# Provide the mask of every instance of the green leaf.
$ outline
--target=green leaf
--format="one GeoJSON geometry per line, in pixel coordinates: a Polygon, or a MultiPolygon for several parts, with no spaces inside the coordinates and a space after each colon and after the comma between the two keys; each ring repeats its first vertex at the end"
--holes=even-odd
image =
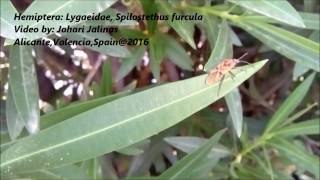
{"type": "Polygon", "coordinates": [[[265,132],[266,133],[276,128],[280,128],[282,123],[284,123],[284,122],[289,115],[294,111],[299,104],[300,104],[307,93],[312,83],[315,76],[315,73],[313,73],[293,91],[289,97],[285,100],[274,114],[267,125],[265,132]]]}
{"type": "MultiPolygon", "coordinates": [[[[297,62],[294,67],[293,74],[293,80],[297,80],[299,76],[301,76],[306,73],[309,69],[310,68],[306,68],[303,64],[297,62]]],[[[309,37],[309,39],[315,42],[319,43],[320,39],[319,32],[320,32],[319,30],[315,30],[309,37]]]]}
{"type": "Polygon", "coordinates": [[[309,39],[310,39],[315,42],[319,43],[320,41],[320,31],[319,30],[315,30],[309,37],[309,39]]]}
{"type": "MultiPolygon", "coordinates": [[[[196,137],[180,136],[176,136],[178,137],[166,137],[164,140],[171,145],[180,150],[184,152],[189,154],[193,152],[206,142],[207,142],[207,139],[196,137]]],[[[214,145],[208,155],[208,158],[215,158],[213,157],[221,158],[229,156],[231,153],[226,147],[220,144],[216,144],[218,145],[214,145]]]]}
{"type": "Polygon", "coordinates": [[[274,132],[277,135],[291,136],[304,135],[309,135],[320,134],[320,120],[319,118],[317,119],[309,120],[297,123],[292,124],[286,127],[284,127],[274,132]]]}
{"type": "Polygon", "coordinates": [[[233,3],[243,7],[247,9],[274,19],[276,20],[290,25],[304,28],[305,26],[299,14],[292,6],[288,1],[284,0],[239,0],[241,1],[233,0],[227,0],[233,3]]]}
{"type": "Polygon", "coordinates": [[[39,120],[40,114],[38,100],[39,102],[39,93],[35,67],[32,55],[31,54],[31,48],[24,46],[11,46],[10,49],[10,57],[9,80],[9,84],[14,102],[18,113],[19,113],[25,126],[29,133],[34,134],[39,130],[39,120]]]}
{"type": "Polygon", "coordinates": [[[63,35],[68,38],[70,40],[80,40],[86,38],[84,39],[89,40],[91,41],[91,45],[84,45],[84,47],[88,48],[101,53],[104,54],[116,57],[127,57],[131,54],[130,53],[124,46],[118,45],[103,45],[101,46],[93,45],[95,39],[104,40],[109,40],[107,41],[114,40],[116,39],[107,34],[97,33],[67,33],[63,35]]]}
{"type": "Polygon", "coordinates": [[[320,15],[315,13],[300,12],[300,15],[302,18],[306,27],[306,29],[310,29],[319,30],[320,28],[320,22],[319,24],[320,15]]]}
{"type": "MultiPolygon", "coordinates": [[[[196,49],[196,45],[195,45],[193,37],[194,31],[194,26],[193,22],[189,21],[188,22],[178,21],[171,21],[171,19],[169,18],[170,19],[166,22],[179,34],[179,36],[183,39],[194,49],[196,49]]],[[[176,12],[178,11],[173,10],[173,8],[168,2],[164,1],[157,1],[160,12],[165,15],[169,15],[169,17],[172,17],[170,16],[174,13],[180,14],[176,12]]]]}
{"type": "Polygon", "coordinates": [[[320,56],[320,47],[319,43],[317,43],[308,39],[293,33],[272,25],[250,21],[243,21],[236,24],[245,30],[265,44],[277,52],[290,59],[294,61],[299,63],[304,66],[315,70],[320,72],[320,64],[319,60],[320,56]]]}
{"type": "Polygon", "coordinates": [[[296,62],[294,66],[293,73],[293,80],[297,80],[298,78],[304,74],[309,71],[309,68],[306,68],[303,64],[296,62]]]}
{"type": "MultiPolygon", "coordinates": [[[[99,179],[103,179],[102,169],[101,162],[104,161],[104,158],[99,157],[89,160],[82,163],[81,168],[82,169],[87,172],[88,176],[89,176],[88,179],[96,180],[99,179]],[[90,177],[92,178],[89,178],[90,177]]],[[[79,178],[82,179],[84,178],[79,178]]]]}
{"type": "Polygon", "coordinates": [[[201,23],[200,21],[200,25],[204,30],[206,34],[207,38],[206,38],[208,41],[210,45],[211,49],[214,49],[216,39],[219,31],[218,22],[219,22],[217,18],[213,16],[210,16],[206,14],[204,14],[204,19],[201,23]]]}
{"type": "Polygon", "coordinates": [[[20,134],[22,132],[24,125],[24,121],[23,123],[22,118],[19,112],[17,111],[15,103],[12,95],[11,89],[9,86],[8,91],[6,103],[6,121],[10,138],[11,140],[15,140],[20,134]]]}
{"type": "Polygon", "coordinates": [[[126,147],[158,133],[180,122],[191,115],[209,105],[229,92],[243,82],[264,65],[268,61],[264,60],[249,66],[244,66],[234,69],[235,81],[231,80],[231,76],[226,76],[224,83],[221,88],[221,93],[217,96],[218,84],[206,85],[205,80],[207,75],[203,75],[193,78],[159,86],[128,96],[119,99],[79,114],[69,119],[42,131],[35,135],[24,138],[19,141],[1,154],[1,173],[32,171],[49,168],[53,168],[85,160],[126,147]]]}
{"type": "MultiPolygon", "coordinates": [[[[152,15],[156,13],[157,13],[157,7],[155,3],[155,0],[140,0],[141,3],[144,11],[145,16],[146,15],[152,15]]],[[[147,20],[148,27],[146,28],[148,28],[148,32],[151,34],[153,34],[155,31],[157,27],[157,21],[153,20],[147,20]]]]}
{"type": "Polygon", "coordinates": [[[17,12],[15,8],[12,4],[10,0],[1,0],[0,3],[0,15],[1,13],[0,20],[1,18],[0,25],[0,35],[3,37],[10,38],[8,39],[13,39],[16,37],[15,28],[14,29],[15,22],[13,18],[15,14],[17,12]]]}
{"type": "Polygon", "coordinates": [[[41,130],[49,127],[70,118],[75,116],[81,113],[97,107],[101,105],[115,100],[125,96],[131,93],[131,91],[125,91],[127,92],[123,92],[108,96],[99,98],[92,100],[82,102],[78,102],[74,104],[72,104],[66,107],[62,108],[50,113],[41,116],[41,120],[40,124],[41,130]]]}
{"type": "Polygon", "coordinates": [[[162,35],[158,34],[155,34],[154,36],[150,38],[149,53],[151,69],[154,77],[155,78],[158,80],[160,80],[160,66],[163,59],[165,55],[165,42],[162,35]]]}
{"type": "Polygon", "coordinates": [[[230,32],[229,32],[232,44],[236,46],[243,46],[241,41],[238,36],[229,25],[228,27],[230,32]]]}
{"type": "Polygon", "coordinates": [[[208,61],[205,65],[204,70],[207,71],[208,71],[213,68],[217,65],[223,60],[227,58],[232,58],[233,51],[232,48],[232,44],[230,36],[230,33],[228,25],[226,21],[223,21],[220,25],[219,31],[216,43],[215,42],[215,46],[210,56],[208,61]]]}
{"type": "MultiPolygon", "coordinates": [[[[94,108],[98,106],[125,96],[131,93],[131,91],[126,91],[120,93],[96,99],[83,102],[77,102],[61,109],[59,109],[53,112],[51,112],[42,116],[41,115],[40,125],[40,129],[42,130],[50,127],[63,121],[67,119],[75,116],[81,113],[89,110],[94,108]]],[[[0,145],[1,149],[2,150],[3,150],[7,148],[16,142],[17,141],[9,141],[11,142],[6,142],[0,145]]],[[[28,134],[27,133],[23,131],[21,135],[21,136],[25,136],[28,134]]],[[[1,137],[1,141],[5,138],[1,137]]]]}
{"type": "Polygon", "coordinates": [[[101,87],[102,95],[104,96],[111,95],[113,90],[112,85],[113,84],[112,77],[112,73],[111,60],[107,60],[107,61],[103,63],[102,70],[102,74],[101,87]]]}
{"type": "Polygon", "coordinates": [[[134,49],[131,55],[131,56],[122,59],[121,66],[116,78],[116,81],[118,81],[126,76],[134,67],[140,63],[144,54],[145,50],[145,48],[143,47],[138,47],[134,49]]]}
{"type": "Polygon", "coordinates": [[[236,88],[226,95],[225,98],[231,117],[233,125],[234,128],[238,137],[240,138],[242,133],[243,123],[243,110],[242,106],[241,97],[239,90],[236,88]]]}
{"type": "Polygon", "coordinates": [[[193,64],[192,60],[185,50],[176,40],[169,36],[164,36],[166,43],[165,49],[166,55],[170,60],[178,66],[183,69],[192,71],[193,70],[192,66],[193,64]]]}
{"type": "Polygon", "coordinates": [[[314,174],[315,176],[319,176],[320,159],[317,157],[309,153],[302,149],[285,139],[279,138],[275,139],[272,140],[267,143],[271,145],[271,146],[279,150],[280,154],[283,156],[287,157],[294,163],[299,167],[302,167],[314,174]]]}
{"type": "Polygon", "coordinates": [[[136,39],[134,38],[140,39],[144,39],[148,38],[143,32],[143,31],[132,29],[120,28],[119,31],[122,36],[129,39],[136,39]]]}
{"type": "Polygon", "coordinates": [[[285,126],[289,124],[298,119],[311,110],[312,108],[317,106],[319,104],[316,102],[310,105],[306,105],[308,106],[303,109],[299,111],[292,115],[284,121],[284,122],[280,125],[285,126]]]}
{"type": "MultiPolygon", "coordinates": [[[[102,1],[103,0],[83,1],[70,0],[50,1],[46,1],[36,0],[24,11],[23,15],[34,15],[35,13],[39,14],[56,15],[62,15],[63,19],[58,21],[54,20],[49,20],[51,21],[46,20],[32,21],[16,21],[15,25],[21,25],[25,26],[29,25],[30,27],[37,28],[41,29],[44,25],[47,27],[54,28],[54,32],[57,32],[59,26],[64,27],[75,25],[80,23],[78,22],[69,22],[66,18],[67,14],[72,15],[85,15],[87,14],[101,12],[109,7],[116,2],[116,0],[102,1]]],[[[23,37],[32,40],[37,39],[41,37],[48,36],[40,31],[37,33],[14,33],[16,34],[14,38],[10,37],[10,39],[23,38],[23,37]]]]}
{"type": "Polygon", "coordinates": [[[188,174],[188,173],[198,167],[202,163],[204,159],[206,159],[208,154],[211,150],[214,145],[217,144],[223,134],[226,130],[226,129],[218,131],[214,136],[213,136],[203,145],[198,149],[185,157],[176,164],[167,170],[158,177],[158,179],[178,179],[191,178],[185,175],[188,174]]]}
{"type": "Polygon", "coordinates": [[[80,168],[74,165],[69,165],[67,166],[66,166],[59,168],[47,170],[43,170],[34,172],[19,174],[18,177],[21,178],[30,179],[41,180],[48,179],[52,180],[71,179],[89,179],[89,178],[84,171],[80,168]]]}

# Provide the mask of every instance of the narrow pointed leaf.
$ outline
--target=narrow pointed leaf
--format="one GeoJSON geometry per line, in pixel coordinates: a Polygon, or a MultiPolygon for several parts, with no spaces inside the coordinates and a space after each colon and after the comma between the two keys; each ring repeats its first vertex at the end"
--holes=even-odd
{"type": "Polygon", "coordinates": [[[241,97],[239,90],[236,88],[226,95],[225,98],[229,110],[230,116],[231,114],[232,123],[238,137],[240,138],[241,134],[242,134],[243,122],[243,110],[242,106],[241,97]]]}
{"type": "Polygon", "coordinates": [[[233,71],[236,74],[235,81],[231,80],[230,76],[227,76],[221,88],[221,92],[217,96],[218,84],[206,85],[205,80],[207,75],[203,75],[193,78],[159,86],[128,96],[119,99],[82,113],[36,134],[22,139],[1,154],[1,173],[33,171],[42,169],[59,167],[65,165],[85,160],[126,147],[158,133],[178,123],[222,97],[243,82],[264,65],[267,61],[265,60],[251,65],[238,68],[233,71]]]}
{"type": "Polygon", "coordinates": [[[292,113],[301,102],[307,93],[312,83],[315,76],[315,73],[313,73],[293,91],[289,97],[284,101],[269,121],[266,129],[265,132],[268,132],[276,128],[280,128],[282,123],[284,123],[284,122],[288,116],[292,113]]]}
{"type": "MultiPolygon", "coordinates": [[[[206,142],[207,142],[207,139],[196,137],[178,136],[180,137],[166,137],[165,140],[168,143],[178,149],[184,152],[189,154],[193,152],[206,142]]],[[[209,151],[208,158],[220,157],[219,158],[225,157],[230,155],[230,151],[227,148],[220,144],[216,144],[218,145],[214,145],[210,152],[209,151]]]]}
{"type": "Polygon", "coordinates": [[[14,28],[15,22],[13,19],[14,16],[17,12],[10,0],[1,0],[0,3],[0,20],[1,18],[0,25],[0,34],[3,38],[4,37],[11,39],[14,39],[16,35],[14,28]]]}
{"type": "Polygon", "coordinates": [[[125,91],[127,92],[123,92],[108,96],[99,98],[96,99],[83,102],[78,102],[52,112],[41,116],[41,129],[45,129],[53,125],[75,116],[81,113],[89,110],[99,106],[101,105],[115,100],[128,95],[132,92],[130,91],[125,91]]]}
{"type": "Polygon", "coordinates": [[[32,55],[31,54],[31,48],[24,46],[11,46],[10,51],[9,85],[11,90],[12,96],[16,106],[16,108],[21,117],[23,122],[29,133],[36,133],[39,129],[39,124],[40,114],[38,101],[39,101],[38,83],[37,81],[35,67],[32,55]]]}
{"type": "Polygon", "coordinates": [[[320,134],[320,119],[318,118],[319,119],[308,120],[303,122],[295,123],[280,129],[274,133],[277,135],[291,136],[304,135],[311,135],[320,134]]]}
{"type": "Polygon", "coordinates": [[[218,19],[215,17],[210,16],[208,15],[204,15],[204,19],[200,24],[200,25],[204,30],[206,34],[207,38],[206,38],[208,41],[210,45],[211,49],[214,49],[215,43],[218,35],[219,29],[218,25],[219,23],[218,19]]]}
{"type": "Polygon", "coordinates": [[[223,60],[227,58],[232,58],[232,53],[233,55],[232,49],[232,45],[229,28],[227,22],[225,21],[223,21],[220,25],[219,31],[216,43],[207,63],[206,64],[204,68],[205,71],[207,71],[213,68],[217,65],[223,60]]]}
{"type": "MultiPolygon", "coordinates": [[[[74,104],[72,104],[66,107],[62,108],[50,113],[41,116],[40,125],[40,129],[42,130],[48,128],[65,120],[74,116],[78,115],[78,114],[89,110],[94,108],[98,106],[125,96],[131,93],[131,91],[126,91],[124,92],[96,99],[83,102],[78,102],[74,104]]],[[[10,141],[1,144],[1,150],[5,150],[17,141],[10,141]]],[[[22,136],[27,136],[27,134],[24,130],[21,135],[22,136]]],[[[5,139],[5,137],[1,137],[1,141],[5,139]]]]}
{"type": "MultiPolygon", "coordinates": [[[[174,20],[176,21],[171,21],[171,19],[170,19],[167,21],[170,26],[178,33],[180,37],[186,41],[192,48],[196,49],[196,45],[195,45],[193,37],[194,31],[194,26],[193,22],[189,21],[187,23],[182,21],[174,20]]],[[[157,1],[158,4],[160,9],[160,12],[165,15],[169,15],[170,18],[174,12],[178,13],[177,12],[173,10],[169,3],[165,1],[157,1]]]]}
{"type": "Polygon", "coordinates": [[[158,80],[160,80],[160,66],[163,59],[165,55],[165,42],[164,40],[160,34],[157,34],[150,38],[149,52],[150,62],[151,69],[154,77],[155,78],[158,80]]]}
{"type": "Polygon", "coordinates": [[[230,26],[228,26],[228,28],[230,32],[229,32],[232,44],[236,46],[243,46],[241,41],[237,34],[236,34],[230,26]]]}
{"type": "Polygon", "coordinates": [[[193,70],[192,66],[193,64],[193,63],[190,57],[182,46],[174,39],[169,36],[164,36],[166,43],[166,50],[165,48],[166,55],[171,61],[181,68],[187,70],[193,70]]]}
{"type": "Polygon", "coordinates": [[[108,60],[107,61],[103,63],[102,70],[102,79],[101,86],[102,96],[104,96],[111,95],[113,90],[113,86],[112,88],[113,83],[112,72],[111,62],[112,61],[108,60]]]}
{"type": "Polygon", "coordinates": [[[320,60],[319,62],[320,54],[320,47],[319,43],[317,43],[301,36],[278,27],[271,25],[263,23],[254,22],[248,21],[242,21],[237,24],[256,38],[272,49],[286,57],[294,61],[299,63],[304,66],[317,71],[320,71],[320,60]]]}
{"type": "Polygon", "coordinates": [[[320,22],[319,24],[320,15],[315,13],[300,12],[300,16],[301,16],[303,20],[305,25],[306,25],[306,29],[309,29],[320,30],[320,22]]]}
{"type": "Polygon", "coordinates": [[[20,134],[22,132],[24,125],[24,121],[23,123],[22,118],[19,112],[17,111],[15,103],[12,95],[11,89],[9,86],[8,91],[6,103],[6,121],[10,138],[11,140],[15,140],[20,134]]]}
{"type": "Polygon", "coordinates": [[[228,0],[231,2],[247,9],[274,19],[281,22],[291,25],[299,27],[305,27],[304,23],[299,14],[290,3],[286,0],[228,0]]]}
{"type": "Polygon", "coordinates": [[[139,48],[135,48],[132,53],[131,56],[127,57],[122,59],[121,66],[116,78],[116,81],[118,81],[126,76],[135,66],[139,64],[140,60],[141,61],[145,51],[145,48],[143,47],[137,47],[139,48]]]}
{"type": "Polygon", "coordinates": [[[208,154],[211,150],[214,145],[217,144],[223,134],[226,130],[225,129],[219,131],[213,136],[204,144],[198,149],[185,157],[176,164],[167,170],[158,177],[158,179],[180,179],[189,178],[191,177],[185,175],[188,174],[188,173],[198,167],[203,160],[207,158],[208,154]]]}
{"type": "Polygon", "coordinates": [[[273,140],[267,143],[278,150],[282,156],[285,156],[289,158],[293,163],[299,167],[302,167],[306,169],[318,177],[320,172],[320,161],[319,157],[313,155],[300,148],[287,140],[282,138],[273,139],[273,140]]]}
{"type": "Polygon", "coordinates": [[[294,66],[293,73],[293,80],[297,80],[298,78],[299,77],[306,73],[307,71],[308,73],[309,68],[308,68],[304,66],[300,63],[296,62],[294,66]]]}
{"type": "Polygon", "coordinates": [[[68,165],[70,166],[66,166],[59,168],[48,170],[44,170],[33,172],[20,174],[16,176],[20,177],[18,178],[23,178],[39,180],[49,179],[52,180],[71,179],[89,179],[89,178],[85,172],[80,168],[74,165],[68,165]]]}
{"type": "MultiPolygon", "coordinates": [[[[155,4],[155,0],[140,0],[140,2],[142,5],[144,12],[145,15],[151,15],[157,13],[157,6],[155,4]]],[[[148,27],[147,27],[150,34],[153,34],[155,32],[157,25],[157,21],[153,20],[147,20],[147,23],[148,27]]]]}

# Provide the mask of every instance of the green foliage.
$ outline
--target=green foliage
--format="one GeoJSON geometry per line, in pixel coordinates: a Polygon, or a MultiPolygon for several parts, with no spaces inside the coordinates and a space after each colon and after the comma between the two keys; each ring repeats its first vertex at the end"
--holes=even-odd
{"type": "Polygon", "coordinates": [[[1,123],[1,178],[8,179],[30,178],[35,179],[179,179],[187,178],[220,179],[290,179],[294,176],[320,179],[320,162],[317,154],[320,130],[320,120],[315,109],[319,103],[314,92],[318,90],[320,65],[319,24],[319,14],[314,7],[319,6],[319,1],[307,0],[297,5],[288,0],[274,1],[265,0],[245,1],[229,0],[225,2],[201,0],[175,1],[166,0],[78,1],[71,0],[47,1],[34,0],[24,11],[15,8],[10,0],[1,0],[1,36],[6,46],[1,49],[1,95],[1,119],[5,116],[5,126],[1,123]],[[119,22],[89,21],[73,22],[63,21],[59,24],[48,21],[30,22],[21,20],[20,25],[59,27],[89,25],[118,26],[120,31],[114,34],[84,33],[61,34],[60,38],[79,39],[101,39],[140,38],[147,39],[148,43],[140,46],[109,46],[57,47],[46,49],[42,47],[10,46],[19,36],[31,39],[55,37],[54,32],[48,35],[41,33],[13,33],[13,27],[19,24],[11,19],[17,11],[27,15],[35,12],[55,15],[100,13],[115,16],[121,9],[122,14],[130,13],[151,15],[156,13],[166,15],[196,13],[203,15],[203,21],[127,21],[119,22]],[[245,60],[252,63],[231,70],[232,74],[226,73],[224,79],[211,85],[206,84],[207,73],[225,59],[235,58],[245,53],[249,53],[245,60]],[[52,81],[55,86],[62,84],[41,105],[46,107],[39,107],[40,93],[49,86],[43,81],[52,81]],[[63,95],[67,91],[72,91],[71,95],[63,95]],[[267,57],[271,60],[258,60],[267,57]],[[10,68],[4,67],[7,62],[10,68]]]}
{"type": "MultiPolygon", "coordinates": [[[[12,116],[16,116],[17,120],[13,118],[12,121],[21,121],[20,123],[27,129],[30,134],[33,134],[39,131],[39,119],[40,115],[38,103],[39,98],[35,67],[34,66],[34,62],[31,53],[30,48],[21,47],[15,46],[10,47],[10,53],[11,65],[9,71],[9,78],[10,94],[11,98],[9,100],[14,102],[10,102],[14,107],[13,111],[7,111],[7,115],[12,116]]],[[[20,131],[20,128],[16,129],[17,123],[12,130],[15,131],[20,131]]],[[[12,137],[14,138],[18,135],[16,132],[12,132],[12,137]]]]}

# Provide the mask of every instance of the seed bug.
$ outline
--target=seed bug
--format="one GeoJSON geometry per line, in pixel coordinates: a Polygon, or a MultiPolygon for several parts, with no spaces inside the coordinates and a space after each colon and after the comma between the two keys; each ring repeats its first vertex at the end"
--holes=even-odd
{"type": "Polygon", "coordinates": [[[241,59],[245,57],[248,54],[246,53],[239,58],[237,59],[226,59],[224,60],[213,69],[210,71],[206,79],[206,84],[210,85],[219,81],[220,81],[218,89],[218,96],[219,94],[220,88],[226,74],[229,73],[233,79],[235,76],[231,71],[238,63],[242,62],[248,64],[250,64],[249,63],[245,61],[241,61],[241,59]]]}

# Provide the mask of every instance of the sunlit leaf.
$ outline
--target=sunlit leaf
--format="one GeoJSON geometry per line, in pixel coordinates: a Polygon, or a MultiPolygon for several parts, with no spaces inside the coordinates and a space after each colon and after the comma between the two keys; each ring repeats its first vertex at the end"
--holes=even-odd
{"type": "Polygon", "coordinates": [[[243,123],[243,110],[242,106],[241,97],[240,93],[238,89],[235,89],[233,90],[225,96],[225,98],[231,117],[233,125],[234,128],[238,137],[240,137],[242,133],[243,123]]]}
{"type": "Polygon", "coordinates": [[[24,126],[24,121],[23,123],[22,118],[19,112],[18,112],[12,95],[11,88],[9,87],[7,96],[6,105],[6,121],[8,129],[9,134],[12,141],[18,137],[22,131],[24,126]]]}
{"type": "Polygon", "coordinates": [[[11,90],[12,95],[17,111],[20,115],[25,126],[29,133],[36,133],[39,129],[39,121],[40,117],[39,104],[39,93],[35,67],[32,55],[31,54],[31,48],[24,46],[11,46],[10,49],[9,85],[11,90]]]}
{"type": "Polygon", "coordinates": [[[209,70],[216,66],[218,64],[223,60],[227,58],[232,58],[233,51],[232,49],[232,45],[229,28],[227,22],[225,21],[223,21],[220,25],[218,36],[213,50],[210,56],[208,61],[204,67],[204,70],[208,71],[209,70]]]}
{"type": "Polygon", "coordinates": [[[247,79],[264,65],[268,61],[264,60],[249,66],[243,66],[234,70],[235,78],[235,82],[228,75],[221,88],[221,93],[217,95],[218,84],[206,85],[205,80],[207,75],[203,75],[193,78],[159,86],[128,96],[119,99],[79,114],[49,128],[42,131],[35,135],[23,138],[1,154],[1,173],[32,171],[53,168],[85,160],[126,147],[158,133],[180,122],[187,117],[204,108],[213,102],[222,97],[247,79]]]}
{"type": "Polygon", "coordinates": [[[14,17],[15,13],[17,13],[16,9],[15,8],[12,4],[10,0],[1,0],[0,3],[0,15],[1,22],[0,20],[0,25],[1,31],[0,29],[0,34],[2,37],[6,37],[10,39],[15,39],[16,35],[14,27],[15,23],[14,19],[11,17],[14,17]]]}

